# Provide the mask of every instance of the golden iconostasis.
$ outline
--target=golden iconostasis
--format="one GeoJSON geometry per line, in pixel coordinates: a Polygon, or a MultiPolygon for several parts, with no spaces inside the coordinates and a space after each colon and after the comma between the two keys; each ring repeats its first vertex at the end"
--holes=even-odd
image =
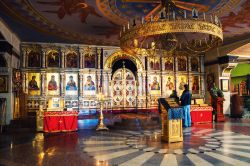
{"type": "Polygon", "coordinates": [[[42,45],[33,45],[25,44],[22,48],[25,61],[22,62],[23,90],[28,96],[26,103],[27,109],[36,110],[41,103],[46,110],[62,110],[66,108],[71,109],[95,109],[97,106],[97,95],[102,87],[103,92],[110,100],[107,105],[110,109],[114,107],[117,99],[124,100],[124,102],[120,102],[119,106],[124,108],[133,107],[139,107],[141,108],[157,106],[157,99],[160,97],[169,97],[174,89],[180,97],[184,89],[184,84],[189,84],[190,89],[194,97],[201,98],[204,96],[204,85],[203,56],[192,57],[188,56],[162,57],[148,58],[147,61],[141,57],[137,57],[132,55],[120,54],[117,57],[104,52],[102,49],[86,47],[82,48],[78,46],[71,47],[67,46],[42,45]],[[107,65],[107,63],[112,63],[123,57],[128,58],[138,66],[141,67],[138,71],[129,71],[133,76],[134,80],[129,80],[124,76],[125,81],[117,81],[113,76],[112,65],[107,65]],[[132,95],[129,97],[126,95],[130,94],[131,89],[136,96],[132,95]],[[110,66],[110,68],[103,69],[103,66],[110,66]],[[117,89],[126,89],[126,91],[120,90],[118,94],[117,89]],[[111,62],[108,61],[109,57],[113,57],[111,62]],[[141,66],[146,63],[147,66],[141,66]],[[148,104],[145,104],[147,100],[148,104]]]}

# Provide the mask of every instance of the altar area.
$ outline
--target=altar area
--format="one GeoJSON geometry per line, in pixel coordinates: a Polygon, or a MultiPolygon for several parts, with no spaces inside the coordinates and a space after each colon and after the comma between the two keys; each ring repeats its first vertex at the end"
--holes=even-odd
{"type": "Polygon", "coordinates": [[[157,111],[157,101],[159,97],[169,97],[173,90],[176,90],[179,97],[184,89],[183,84],[190,84],[190,89],[194,98],[199,98],[204,99],[205,91],[204,86],[204,58],[202,55],[198,56],[190,56],[180,52],[174,56],[169,56],[163,57],[157,56],[153,58],[147,57],[142,57],[125,53],[118,48],[109,46],[102,47],[87,45],[53,44],[43,43],[36,44],[34,43],[23,43],[21,47],[23,57],[21,72],[24,97],[19,101],[26,104],[23,108],[27,115],[33,115],[39,109],[39,105],[42,105],[45,111],[62,111],[64,110],[79,111],[79,116],[94,113],[99,107],[96,103],[98,94],[102,87],[102,92],[108,100],[105,104],[104,111],[117,113],[134,112],[140,111],[149,112],[153,112],[157,111]]]}

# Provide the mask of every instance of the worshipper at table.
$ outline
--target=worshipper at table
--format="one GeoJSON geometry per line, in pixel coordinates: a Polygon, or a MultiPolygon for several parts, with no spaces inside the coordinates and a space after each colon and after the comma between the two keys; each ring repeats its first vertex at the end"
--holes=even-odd
{"type": "Polygon", "coordinates": [[[179,103],[179,96],[178,98],[177,91],[175,90],[173,90],[171,96],[170,94],[170,98],[171,98],[175,99],[176,103],[179,103]]]}
{"type": "Polygon", "coordinates": [[[191,122],[190,109],[192,94],[190,93],[189,88],[187,84],[185,84],[184,87],[185,90],[183,92],[180,99],[181,101],[181,106],[183,106],[184,114],[183,112],[184,116],[184,121],[183,126],[186,127],[191,127],[191,122]]]}

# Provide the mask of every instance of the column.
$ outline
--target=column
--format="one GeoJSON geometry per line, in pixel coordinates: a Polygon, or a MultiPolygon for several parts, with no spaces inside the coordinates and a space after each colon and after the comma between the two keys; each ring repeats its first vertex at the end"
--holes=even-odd
{"type": "Polygon", "coordinates": [[[108,82],[108,73],[103,71],[103,91],[106,97],[107,96],[109,95],[108,90],[108,85],[109,87],[108,82]]]}
{"type": "Polygon", "coordinates": [[[84,68],[84,49],[80,47],[79,49],[80,55],[80,68],[84,68]]]}
{"type": "Polygon", "coordinates": [[[146,91],[147,87],[146,89],[146,73],[142,73],[142,81],[143,79],[142,86],[143,84],[142,89],[143,94],[141,95],[145,96],[147,94],[146,91]]]}
{"type": "Polygon", "coordinates": [[[22,74],[22,83],[23,87],[22,85],[23,91],[24,93],[28,93],[27,89],[26,78],[27,80],[26,73],[24,72],[20,73],[22,74]]]}
{"type": "Polygon", "coordinates": [[[26,64],[27,54],[27,49],[22,49],[22,57],[23,55],[22,62],[22,67],[25,68],[26,68],[26,64]]]}
{"type": "Polygon", "coordinates": [[[45,68],[47,66],[46,63],[46,50],[44,49],[42,49],[42,68],[45,68]]]}
{"type": "Polygon", "coordinates": [[[43,97],[46,96],[46,88],[47,90],[46,85],[46,81],[47,77],[46,79],[46,73],[41,73],[41,93],[43,97]]]}
{"type": "Polygon", "coordinates": [[[108,71],[107,73],[108,81],[107,79],[108,84],[107,89],[108,87],[108,94],[110,98],[112,95],[112,90],[111,85],[112,87],[111,82],[111,71],[108,71]]]}
{"type": "Polygon", "coordinates": [[[65,50],[63,49],[61,49],[61,68],[65,68],[65,50]]]}
{"type": "Polygon", "coordinates": [[[61,92],[61,96],[64,96],[65,94],[65,73],[60,73],[60,84],[61,92]]]}
{"type": "Polygon", "coordinates": [[[101,49],[97,49],[98,59],[98,66],[97,66],[99,70],[101,67],[101,49]]]}
{"type": "Polygon", "coordinates": [[[143,82],[141,81],[143,81],[142,77],[142,73],[138,73],[138,85],[139,83],[138,92],[138,96],[142,96],[143,94],[143,82]]]}
{"type": "Polygon", "coordinates": [[[99,74],[96,70],[96,93],[99,94],[100,90],[99,84],[100,86],[99,81],[99,77],[100,79],[99,74]]]}
{"type": "Polygon", "coordinates": [[[79,75],[80,82],[79,80],[80,84],[79,82],[80,87],[79,85],[80,91],[80,95],[82,98],[83,94],[83,87],[82,89],[83,81],[83,74],[81,72],[79,75]]]}

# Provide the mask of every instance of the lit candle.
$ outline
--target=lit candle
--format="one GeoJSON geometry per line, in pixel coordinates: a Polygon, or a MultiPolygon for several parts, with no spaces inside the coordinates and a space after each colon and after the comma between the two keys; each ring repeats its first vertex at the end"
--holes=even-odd
{"type": "Polygon", "coordinates": [[[144,17],[142,17],[142,21],[141,19],[142,24],[144,24],[144,17]]]}
{"type": "Polygon", "coordinates": [[[150,17],[151,23],[153,20],[153,15],[151,15],[150,17]]]}

